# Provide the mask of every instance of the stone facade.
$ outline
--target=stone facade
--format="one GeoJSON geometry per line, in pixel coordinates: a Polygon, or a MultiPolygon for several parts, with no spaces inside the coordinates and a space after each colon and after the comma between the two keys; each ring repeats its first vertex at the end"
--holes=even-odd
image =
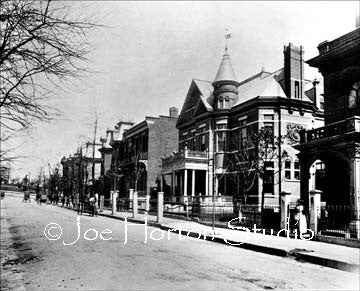
{"type": "Polygon", "coordinates": [[[301,195],[307,207],[310,203],[309,190],[322,190],[321,200],[326,206],[346,207],[350,210],[347,222],[342,218],[346,217],[338,213],[330,213],[333,217],[335,222],[341,220],[341,227],[343,228],[352,221],[357,221],[357,233],[359,237],[360,177],[360,160],[359,156],[360,134],[360,28],[329,42],[323,42],[318,47],[319,55],[307,62],[312,66],[318,68],[324,78],[325,116],[325,126],[320,128],[304,132],[302,136],[301,143],[297,148],[301,151],[299,155],[303,171],[302,174],[301,195]],[[314,163],[323,164],[323,182],[320,188],[311,188],[313,176],[310,170],[314,163]]]}

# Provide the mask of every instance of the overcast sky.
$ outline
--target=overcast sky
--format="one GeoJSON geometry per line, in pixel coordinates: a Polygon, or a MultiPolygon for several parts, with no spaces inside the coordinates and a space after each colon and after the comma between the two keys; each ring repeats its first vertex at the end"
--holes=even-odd
{"type": "MultiPolygon", "coordinates": [[[[79,1],[78,5],[83,13],[94,14],[106,27],[93,32],[89,37],[94,49],[89,56],[91,61],[88,65],[91,70],[99,72],[75,83],[65,92],[60,92],[54,102],[63,113],[61,118],[48,124],[37,124],[30,134],[16,141],[24,144],[17,150],[21,154],[25,154],[30,157],[14,165],[12,169],[12,177],[21,177],[30,172],[32,177],[38,174],[41,166],[59,162],[62,156],[74,153],[79,143],[92,136],[95,110],[99,116],[99,134],[104,136],[106,128],[112,128],[119,119],[140,122],[147,116],[168,115],[168,107],[175,106],[181,109],[192,78],[213,81],[224,51],[224,36],[226,27],[233,36],[229,41],[229,52],[236,75],[240,81],[260,71],[262,67],[271,72],[283,67],[283,46],[291,42],[296,45],[304,45],[306,60],[317,55],[317,45],[326,40],[332,40],[354,29],[356,12],[359,11],[359,1],[284,1],[274,2],[270,1],[192,2],[167,2],[79,1]]],[[[312,79],[318,75],[316,70],[306,70],[306,78],[312,79]]]]}

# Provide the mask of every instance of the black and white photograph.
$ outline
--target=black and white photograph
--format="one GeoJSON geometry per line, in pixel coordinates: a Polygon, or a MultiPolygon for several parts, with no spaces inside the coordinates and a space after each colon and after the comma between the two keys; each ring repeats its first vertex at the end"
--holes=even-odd
{"type": "Polygon", "coordinates": [[[360,1],[180,1],[0,0],[0,290],[335,290],[360,290],[360,1]]]}

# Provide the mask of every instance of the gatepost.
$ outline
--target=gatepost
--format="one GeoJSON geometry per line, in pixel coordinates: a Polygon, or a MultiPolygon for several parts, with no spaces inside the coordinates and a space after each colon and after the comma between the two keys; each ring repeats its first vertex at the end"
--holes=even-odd
{"type": "Polygon", "coordinates": [[[147,215],[149,214],[150,208],[150,194],[146,194],[145,201],[145,210],[147,215]]]}
{"type": "Polygon", "coordinates": [[[133,218],[135,218],[137,216],[138,212],[138,193],[139,192],[135,191],[133,193],[133,218]]]}
{"type": "Polygon", "coordinates": [[[157,222],[160,223],[163,217],[163,200],[164,192],[158,192],[157,207],[157,222]]]}
{"type": "Polygon", "coordinates": [[[99,212],[103,212],[104,206],[104,195],[100,195],[100,207],[99,212]]]}
{"type": "Polygon", "coordinates": [[[280,209],[281,213],[281,220],[280,225],[281,229],[286,229],[288,228],[289,218],[289,206],[290,202],[291,194],[290,192],[283,191],[280,193],[281,199],[281,205],[280,209]]]}
{"type": "Polygon", "coordinates": [[[320,190],[312,190],[308,193],[310,193],[310,229],[314,231],[315,234],[317,234],[318,230],[318,222],[321,217],[321,197],[322,191],[320,190]]]}
{"type": "Polygon", "coordinates": [[[112,191],[112,215],[115,215],[116,211],[117,202],[118,192],[116,191],[112,191]]]}
{"type": "Polygon", "coordinates": [[[133,197],[134,189],[129,189],[129,208],[131,208],[132,210],[133,206],[133,197]]]}

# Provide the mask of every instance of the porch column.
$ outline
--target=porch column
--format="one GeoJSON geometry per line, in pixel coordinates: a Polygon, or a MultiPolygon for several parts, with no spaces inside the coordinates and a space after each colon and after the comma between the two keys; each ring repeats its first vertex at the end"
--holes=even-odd
{"type": "Polygon", "coordinates": [[[350,192],[351,190],[350,205],[352,206],[354,214],[353,215],[352,220],[350,224],[350,232],[355,235],[358,240],[360,237],[360,146],[359,144],[355,150],[354,157],[351,159],[350,164],[351,171],[350,176],[350,192]]]}
{"type": "Polygon", "coordinates": [[[205,178],[206,178],[205,181],[205,196],[209,196],[209,175],[208,171],[206,171],[205,178]]]}
{"type": "Polygon", "coordinates": [[[187,189],[188,185],[187,187],[188,182],[187,169],[184,169],[184,186],[183,191],[184,197],[184,201],[187,200],[187,189]]]}
{"type": "Polygon", "coordinates": [[[175,195],[175,174],[176,174],[174,170],[172,173],[172,183],[171,181],[172,190],[171,197],[174,197],[175,195]]]}
{"type": "Polygon", "coordinates": [[[192,170],[192,191],[191,196],[195,196],[195,170],[192,170]]]}

